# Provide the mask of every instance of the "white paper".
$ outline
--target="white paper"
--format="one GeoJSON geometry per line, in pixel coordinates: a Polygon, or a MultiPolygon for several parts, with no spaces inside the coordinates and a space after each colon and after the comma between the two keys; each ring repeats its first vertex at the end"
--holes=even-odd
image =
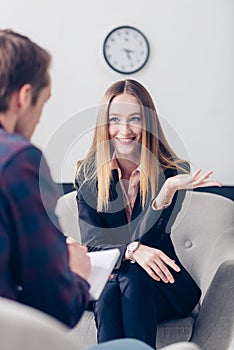
{"type": "Polygon", "coordinates": [[[117,249],[110,249],[108,250],[92,252],[89,252],[88,255],[90,257],[91,267],[91,272],[88,281],[91,286],[89,292],[91,296],[91,299],[96,300],[99,298],[111,273],[120,254],[120,251],[117,249]]]}

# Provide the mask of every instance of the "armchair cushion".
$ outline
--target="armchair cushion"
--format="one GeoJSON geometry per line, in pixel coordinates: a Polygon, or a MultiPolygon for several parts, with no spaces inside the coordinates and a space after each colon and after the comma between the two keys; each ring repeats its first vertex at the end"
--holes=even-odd
{"type": "MultiPolygon", "coordinates": [[[[157,334],[157,348],[161,348],[174,342],[188,341],[191,337],[193,329],[194,322],[194,318],[191,316],[184,318],[176,319],[160,323],[158,327],[157,334]]],[[[72,338],[79,340],[79,343],[83,345],[91,345],[96,343],[96,330],[93,312],[87,311],[84,314],[76,327],[69,331],[72,338]]]]}

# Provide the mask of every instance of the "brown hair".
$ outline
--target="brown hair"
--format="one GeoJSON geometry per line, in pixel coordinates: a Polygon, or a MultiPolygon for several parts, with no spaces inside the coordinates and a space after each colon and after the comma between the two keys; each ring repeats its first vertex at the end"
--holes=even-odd
{"type": "Polygon", "coordinates": [[[7,111],[10,98],[14,92],[18,90],[22,86],[27,83],[32,84],[32,104],[36,103],[40,90],[47,86],[49,82],[48,70],[51,60],[50,54],[45,50],[33,42],[27,37],[9,30],[0,30],[0,112],[4,112],[7,111]]]}
{"type": "Polygon", "coordinates": [[[161,126],[157,114],[152,98],[144,86],[135,80],[127,79],[128,80],[118,81],[111,85],[105,92],[100,109],[98,114],[96,126],[92,143],[88,153],[84,160],[78,162],[76,176],[78,177],[81,170],[84,177],[84,181],[89,181],[96,178],[98,182],[98,197],[97,210],[101,211],[108,208],[109,198],[109,191],[111,180],[111,160],[113,152],[109,140],[108,121],[108,117],[110,105],[113,99],[117,96],[124,93],[131,94],[137,98],[142,107],[143,120],[142,135],[142,143],[140,165],[140,186],[141,204],[144,207],[149,189],[149,183],[151,188],[151,197],[154,198],[157,191],[157,181],[160,167],[164,170],[168,168],[178,168],[182,160],[179,159],[169,145],[161,126]],[[95,172],[93,165],[95,163],[95,172]],[[95,162],[92,161],[94,156],[95,162]]]}

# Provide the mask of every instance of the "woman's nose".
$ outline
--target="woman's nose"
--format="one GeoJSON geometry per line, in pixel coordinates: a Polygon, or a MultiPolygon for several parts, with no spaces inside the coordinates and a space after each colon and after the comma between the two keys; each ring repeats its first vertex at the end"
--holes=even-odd
{"type": "Polygon", "coordinates": [[[126,135],[130,133],[130,127],[128,123],[126,122],[121,122],[120,125],[120,130],[122,134],[126,135]]]}

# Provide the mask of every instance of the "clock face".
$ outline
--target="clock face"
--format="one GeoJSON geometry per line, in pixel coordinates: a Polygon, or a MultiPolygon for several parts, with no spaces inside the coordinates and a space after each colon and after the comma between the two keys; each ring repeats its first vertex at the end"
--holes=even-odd
{"type": "Polygon", "coordinates": [[[149,45],[148,41],[142,32],[135,28],[130,26],[121,26],[112,30],[106,37],[103,46],[103,51],[104,57],[109,66],[116,71],[125,74],[130,74],[139,71],[146,63],[148,59],[149,55],[149,45]]]}

